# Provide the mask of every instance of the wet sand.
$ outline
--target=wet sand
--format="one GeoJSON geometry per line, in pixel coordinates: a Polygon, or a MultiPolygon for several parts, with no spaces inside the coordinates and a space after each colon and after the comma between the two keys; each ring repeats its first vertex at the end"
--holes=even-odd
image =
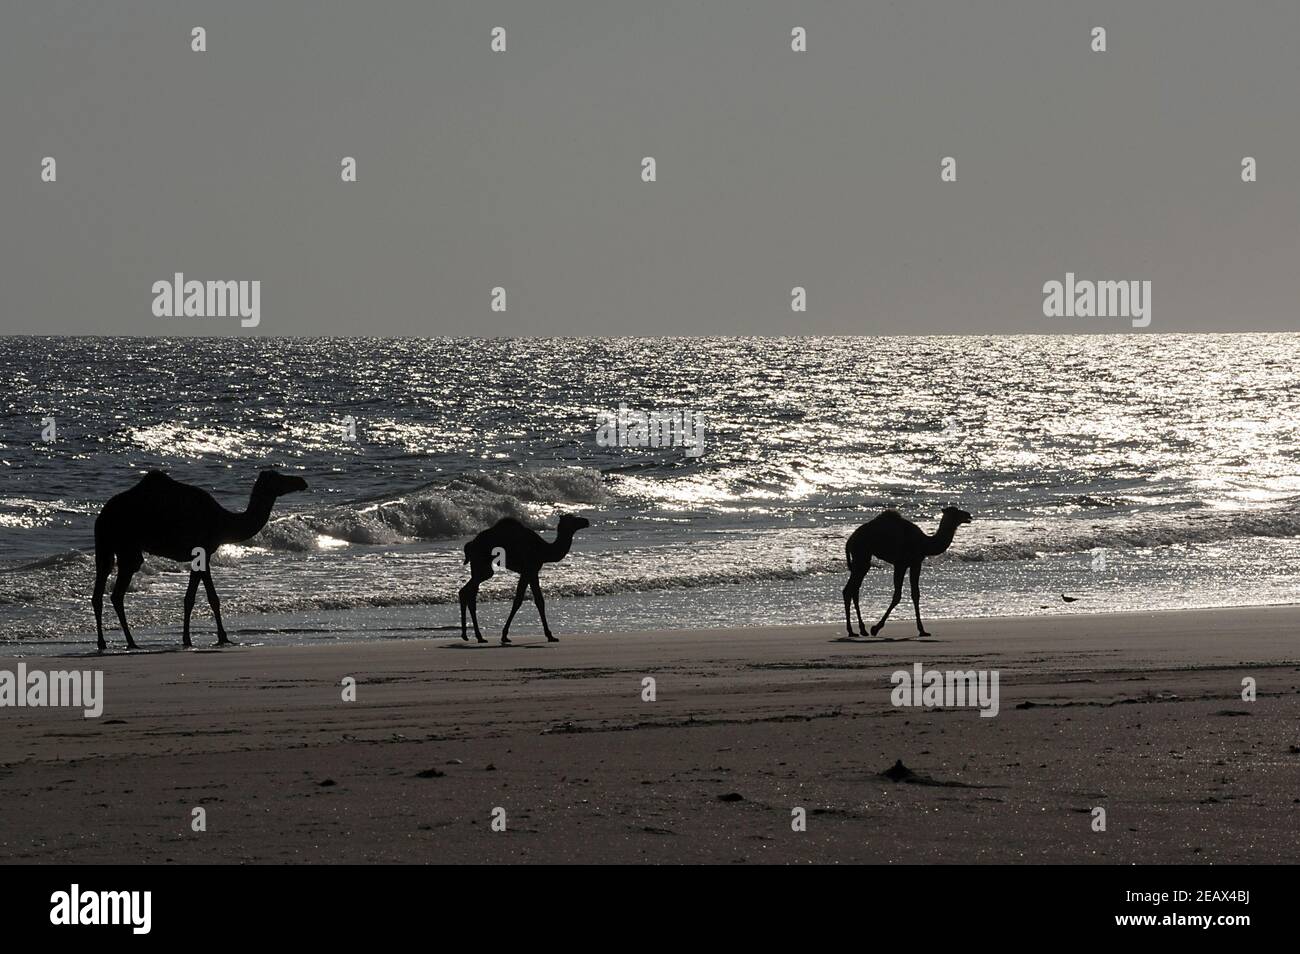
{"type": "MultiPolygon", "coordinates": [[[[1284,607],[1093,616],[933,621],[931,639],[849,640],[831,626],[568,636],[548,646],[525,616],[512,647],[437,640],[27,658],[29,668],[103,668],[106,699],[101,719],[67,709],[0,709],[0,858],[8,862],[989,862],[1300,862],[1300,608],[1284,607]],[[998,669],[1000,714],[983,719],[976,708],[895,708],[889,674],[919,662],[928,669],[998,669]],[[356,702],[343,702],[341,680],[356,678],[356,702]],[[1257,680],[1257,701],[1241,700],[1244,677],[1257,680]],[[206,832],[190,830],[195,807],[206,812],[206,832]],[[911,774],[900,781],[883,774],[900,760],[911,774]],[[1106,809],[1106,831],[1093,831],[1095,807],[1106,809]],[[806,831],[792,830],[795,808],[805,809],[806,831]],[[655,701],[643,699],[645,677],[655,679],[655,701]],[[497,808],[504,810],[505,832],[492,829],[497,808]]],[[[891,624],[885,636],[910,637],[907,621],[891,624]]]]}

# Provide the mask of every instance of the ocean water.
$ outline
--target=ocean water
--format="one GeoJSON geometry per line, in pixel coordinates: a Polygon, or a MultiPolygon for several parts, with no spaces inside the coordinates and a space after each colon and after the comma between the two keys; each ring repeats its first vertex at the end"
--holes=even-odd
{"type": "MultiPolygon", "coordinates": [[[[946,554],[928,562],[921,584],[926,618],[1295,602],[1300,585],[1300,335],[904,337],[900,338],[606,339],[278,339],[0,338],[0,640],[16,651],[60,651],[92,643],[93,520],[103,502],[155,468],[208,490],[229,509],[242,510],[258,470],[271,467],[306,477],[310,490],[282,498],[261,534],[218,552],[212,567],[231,636],[255,643],[454,634],[465,539],[502,516],[515,516],[551,536],[558,514],[575,511],[593,521],[563,563],[545,567],[541,579],[556,632],[841,621],[845,539],[854,527],[889,506],[932,531],[943,506],[955,503],[975,515],[946,554]],[[623,447],[598,440],[598,416],[619,408],[703,415],[704,447],[697,457],[678,447],[623,447]]],[[[127,613],[143,643],[178,643],[186,567],[149,557],[127,597],[127,613]]],[[[483,588],[480,616],[489,637],[498,634],[515,578],[503,573],[483,588]]],[[[872,570],[863,588],[863,616],[878,617],[891,592],[888,568],[872,570]]],[[[195,612],[196,641],[209,642],[212,618],[201,594],[195,612]]],[[[539,633],[535,610],[526,604],[512,633],[539,633]]],[[[901,634],[913,627],[907,598],[894,616],[901,634]]]]}

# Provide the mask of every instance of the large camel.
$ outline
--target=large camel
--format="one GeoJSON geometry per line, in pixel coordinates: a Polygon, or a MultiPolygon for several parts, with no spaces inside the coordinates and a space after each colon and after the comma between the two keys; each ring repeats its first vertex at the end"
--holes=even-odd
{"type": "Polygon", "coordinates": [[[860,635],[867,636],[859,605],[860,588],[873,556],[894,566],[894,591],[892,601],[877,624],[871,627],[870,634],[876,636],[900,600],[904,573],[910,573],[911,592],[919,637],[928,637],[921,620],[919,578],[924,558],[944,553],[951,545],[957,527],[972,520],[970,513],[954,507],[946,507],[943,511],[938,530],[931,536],[893,510],[887,510],[860,527],[852,534],[846,544],[846,555],[850,577],[843,591],[846,625],[849,635],[854,635],[849,612],[850,600],[856,610],[860,635]]]}
{"type": "Polygon", "coordinates": [[[160,471],[151,471],[130,489],[109,499],[94,524],[96,573],[92,603],[96,618],[99,651],[106,649],[102,618],[104,588],[116,556],[117,576],[111,599],[129,649],[137,649],[124,613],[124,597],[133,574],[142,566],[144,552],[195,565],[197,556],[201,569],[192,568],[185,597],[183,645],[190,648],[190,620],[199,581],[203,582],[214,615],[220,646],[229,643],[221,618],[218,597],[211,577],[210,560],[220,545],[248,540],[264,527],[277,497],[307,488],[306,480],[268,470],[261,472],[254,485],[247,509],[241,513],[228,511],[203,490],[176,481],[160,471]]]}
{"type": "Polygon", "coordinates": [[[501,639],[502,644],[509,644],[508,632],[510,624],[522,604],[527,588],[531,588],[547,640],[552,642],[558,641],[549,628],[538,576],[542,564],[561,561],[569,552],[575,532],[589,526],[588,519],[566,514],[560,517],[555,541],[548,543],[538,534],[512,518],[502,519],[465,545],[465,563],[471,566],[471,579],[458,591],[462,620],[462,638],[467,641],[466,610],[473,620],[476,639],[481,643],[486,642],[480,631],[476,611],[477,594],[480,584],[494,574],[494,563],[504,562],[505,568],[520,574],[512,608],[504,626],[501,639]]]}

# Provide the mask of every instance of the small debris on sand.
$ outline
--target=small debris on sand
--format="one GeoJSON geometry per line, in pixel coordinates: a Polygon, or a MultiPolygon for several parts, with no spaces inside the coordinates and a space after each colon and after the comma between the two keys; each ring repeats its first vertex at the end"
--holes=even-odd
{"type": "Polygon", "coordinates": [[[900,759],[895,762],[894,766],[882,773],[883,777],[887,778],[895,782],[916,779],[915,773],[904,765],[900,759]]]}
{"type": "Polygon", "coordinates": [[[892,781],[925,786],[931,786],[949,788],[977,788],[1000,787],[996,786],[978,785],[964,782],[939,780],[915,772],[903,764],[900,759],[889,769],[879,775],[892,781]]]}

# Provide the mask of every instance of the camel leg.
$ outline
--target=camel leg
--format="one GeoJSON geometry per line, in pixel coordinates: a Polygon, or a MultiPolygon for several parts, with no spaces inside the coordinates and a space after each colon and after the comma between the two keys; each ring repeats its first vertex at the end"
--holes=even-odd
{"type": "Polygon", "coordinates": [[[118,574],[111,596],[111,600],[123,632],[128,649],[138,649],[134,641],[127,622],[124,607],[124,597],[132,577],[139,568],[143,561],[142,555],[138,553],[118,555],[118,574]]]}
{"type": "Polygon", "coordinates": [[[490,564],[471,564],[471,579],[459,590],[459,599],[461,608],[462,626],[462,639],[468,642],[468,635],[466,625],[466,613],[467,609],[473,622],[476,640],[480,643],[486,642],[480,630],[476,612],[477,596],[481,583],[493,575],[490,564]]]}
{"type": "MultiPolygon", "coordinates": [[[[860,598],[861,580],[858,586],[855,590],[853,596],[854,608],[858,623],[858,633],[865,637],[867,634],[867,628],[862,618],[860,607],[860,598]]],[[[865,561],[865,565],[863,571],[863,576],[870,571],[872,564],[870,555],[868,555],[865,561]]]]}
{"type": "Polygon", "coordinates": [[[555,642],[559,639],[555,637],[551,633],[546,617],[544,599],[542,595],[538,576],[534,575],[531,579],[530,582],[535,601],[547,640],[551,642],[555,642]]]}
{"type": "Polygon", "coordinates": [[[912,565],[909,572],[910,576],[911,594],[915,609],[918,637],[925,637],[930,635],[925,630],[921,618],[919,605],[920,597],[919,578],[922,564],[918,562],[912,565]]]}
{"type": "Polygon", "coordinates": [[[213,613],[218,635],[218,645],[230,645],[232,641],[228,639],[223,625],[220,613],[220,601],[216,592],[210,569],[200,573],[206,592],[209,603],[213,613]]]}
{"type": "Polygon", "coordinates": [[[486,641],[481,632],[477,618],[476,608],[477,604],[477,596],[483,577],[473,574],[470,579],[460,591],[460,596],[462,611],[462,637],[468,642],[468,637],[465,628],[465,610],[467,609],[473,623],[476,641],[484,644],[486,641]]]}
{"type": "MultiPolygon", "coordinates": [[[[851,572],[849,580],[843,590],[844,607],[846,622],[846,628],[849,636],[855,636],[850,617],[850,602],[856,604],[865,572],[854,568],[851,572]]],[[[866,635],[865,627],[861,622],[860,609],[858,615],[861,634],[866,635]]]]}
{"type": "Polygon", "coordinates": [[[104,553],[96,552],[96,575],[92,600],[97,629],[97,644],[99,652],[103,652],[106,648],[103,629],[103,601],[107,578],[112,569],[113,557],[111,552],[104,553]]]}
{"type": "Polygon", "coordinates": [[[462,639],[468,643],[467,616],[468,603],[470,592],[471,583],[466,583],[458,592],[458,596],[460,609],[462,630],[462,639]]]}
{"type": "Polygon", "coordinates": [[[184,648],[192,648],[190,633],[191,614],[195,603],[197,589],[202,575],[196,571],[191,571],[184,600],[183,644],[184,648]]]}
{"type": "Polygon", "coordinates": [[[503,629],[501,640],[503,644],[509,644],[508,633],[509,627],[514,617],[521,606],[524,599],[526,588],[528,584],[528,578],[521,573],[517,586],[513,604],[503,629]]]}
{"type": "Polygon", "coordinates": [[[476,609],[478,586],[476,583],[468,598],[468,608],[473,625],[477,642],[481,643],[485,643],[486,639],[482,636],[477,618],[476,609]]]}
{"type": "Polygon", "coordinates": [[[878,623],[871,628],[870,632],[872,636],[877,635],[884,625],[890,614],[901,600],[902,586],[907,567],[901,564],[894,567],[894,590],[891,602],[878,623]]]}

